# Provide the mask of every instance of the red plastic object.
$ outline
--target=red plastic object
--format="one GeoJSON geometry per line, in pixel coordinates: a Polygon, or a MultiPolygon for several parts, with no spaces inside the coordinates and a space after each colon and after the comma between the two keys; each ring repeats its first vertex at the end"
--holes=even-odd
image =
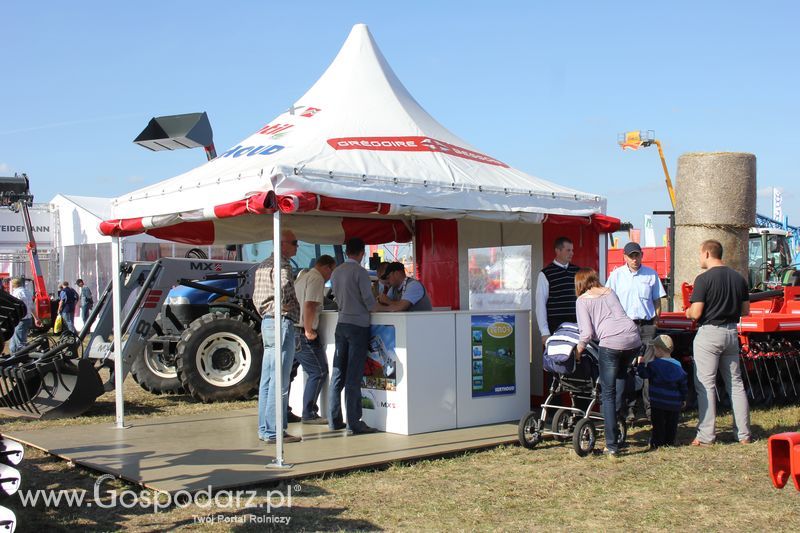
{"type": "Polygon", "coordinates": [[[781,433],[769,437],[768,442],[768,451],[770,475],[774,486],[777,488],[783,488],[791,478],[797,490],[800,491],[800,433],[781,433]]]}

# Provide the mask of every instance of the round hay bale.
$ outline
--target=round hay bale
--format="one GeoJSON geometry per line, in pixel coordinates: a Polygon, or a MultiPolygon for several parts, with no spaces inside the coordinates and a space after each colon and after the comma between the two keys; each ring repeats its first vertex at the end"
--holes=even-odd
{"type": "Polygon", "coordinates": [[[679,158],[676,185],[676,241],[674,273],[675,277],[675,309],[682,309],[681,287],[684,282],[693,283],[694,279],[701,271],[699,267],[699,247],[702,242],[709,239],[719,240],[723,247],[723,259],[727,265],[748,277],[748,230],[754,224],[756,213],[756,159],[753,154],[741,153],[687,153],[679,158]]]}

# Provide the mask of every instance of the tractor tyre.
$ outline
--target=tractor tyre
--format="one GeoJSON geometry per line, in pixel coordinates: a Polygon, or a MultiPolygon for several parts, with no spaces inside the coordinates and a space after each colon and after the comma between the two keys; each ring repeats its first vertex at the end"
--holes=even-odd
{"type": "Polygon", "coordinates": [[[227,314],[217,313],[209,313],[193,321],[182,334],[177,346],[177,354],[176,363],[178,376],[184,389],[195,399],[207,403],[248,399],[257,394],[261,371],[263,347],[258,324],[247,322],[241,316],[233,317],[227,314]]]}
{"type": "Polygon", "coordinates": [[[131,366],[131,374],[134,380],[145,390],[157,395],[166,394],[170,395],[181,394],[185,392],[178,376],[177,371],[174,365],[170,365],[153,353],[149,346],[146,346],[142,354],[134,360],[131,366]]]}

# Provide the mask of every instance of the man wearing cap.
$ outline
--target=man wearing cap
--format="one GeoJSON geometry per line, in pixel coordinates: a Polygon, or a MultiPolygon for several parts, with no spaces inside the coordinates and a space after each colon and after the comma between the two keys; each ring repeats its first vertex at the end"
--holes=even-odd
{"type": "Polygon", "coordinates": [[[406,276],[405,267],[401,262],[392,262],[386,268],[382,277],[389,287],[388,293],[379,295],[378,300],[385,308],[385,310],[394,312],[413,311],[432,311],[432,305],[426,290],[422,283],[414,278],[406,276]]]}
{"type": "Polygon", "coordinates": [[[576,308],[575,275],[580,268],[570,263],[574,253],[573,241],[566,237],[559,237],[554,241],[555,259],[540,272],[537,281],[535,305],[536,317],[543,343],[564,322],[577,323],[576,308]]]}
{"type": "Polygon", "coordinates": [[[334,270],[331,279],[332,287],[338,307],[338,319],[335,331],[335,353],[329,393],[329,411],[328,424],[331,429],[338,430],[348,427],[350,434],[374,433],[376,430],[362,421],[361,382],[366,362],[370,335],[370,313],[377,304],[372,292],[369,274],[361,264],[365,254],[365,244],[361,238],[350,238],[346,244],[346,260],[334,270]],[[346,426],[343,419],[341,405],[341,393],[344,388],[347,422],[346,426]]]}
{"type": "MultiPolygon", "coordinates": [[[[615,269],[610,275],[606,283],[617,295],[627,315],[637,324],[642,343],[646,348],[645,359],[649,363],[653,357],[650,347],[656,332],[656,320],[661,312],[661,298],[667,296],[656,271],[649,267],[642,265],[643,252],[639,244],[634,242],[630,242],[625,245],[623,252],[626,264],[615,269]]],[[[642,392],[643,401],[648,420],[651,417],[648,384],[644,382],[642,392]]],[[[624,391],[624,380],[616,386],[618,391],[624,391]]],[[[635,404],[630,406],[629,419],[633,418],[633,410],[635,404]]],[[[618,396],[618,407],[621,408],[621,396],[618,396]]]]}

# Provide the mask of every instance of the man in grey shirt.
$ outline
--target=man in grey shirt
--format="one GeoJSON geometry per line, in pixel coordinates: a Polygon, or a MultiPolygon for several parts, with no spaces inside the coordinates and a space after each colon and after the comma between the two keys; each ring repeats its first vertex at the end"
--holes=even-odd
{"type": "Polygon", "coordinates": [[[347,419],[347,426],[351,434],[375,433],[375,429],[368,426],[361,419],[362,412],[361,399],[361,382],[367,357],[368,344],[370,335],[370,312],[377,304],[372,292],[369,274],[361,265],[365,252],[365,243],[360,238],[350,238],[346,244],[347,260],[335,269],[331,277],[332,287],[338,307],[338,320],[335,332],[335,344],[336,350],[333,362],[329,402],[329,427],[334,430],[344,429],[345,425],[343,419],[341,405],[341,393],[344,388],[347,419]]]}

